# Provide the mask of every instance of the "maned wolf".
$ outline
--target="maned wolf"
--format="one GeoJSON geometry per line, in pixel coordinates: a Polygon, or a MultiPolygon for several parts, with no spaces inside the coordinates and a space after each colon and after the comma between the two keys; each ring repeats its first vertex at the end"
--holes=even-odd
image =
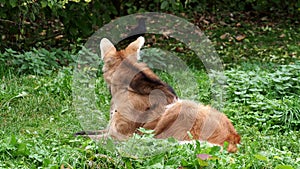
{"type": "Polygon", "coordinates": [[[229,144],[227,151],[232,152],[237,152],[237,146],[240,142],[240,137],[229,120],[225,115],[210,107],[199,104],[192,101],[178,99],[173,89],[150,70],[145,63],[137,62],[139,57],[139,52],[145,41],[143,37],[139,37],[138,39],[130,44],[123,50],[117,51],[113,44],[108,39],[103,38],[100,43],[101,56],[104,62],[103,72],[105,80],[110,90],[112,96],[111,105],[111,118],[107,130],[103,131],[105,134],[99,137],[109,136],[118,140],[124,140],[136,133],[138,128],[141,127],[148,129],[153,129],[156,138],[164,138],[173,137],[181,141],[195,140],[196,139],[223,146],[226,140],[229,144]]]}

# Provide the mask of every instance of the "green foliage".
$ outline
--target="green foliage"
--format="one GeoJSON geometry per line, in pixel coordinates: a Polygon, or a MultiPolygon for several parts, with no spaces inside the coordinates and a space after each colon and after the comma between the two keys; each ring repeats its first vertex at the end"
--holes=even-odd
{"type": "MultiPolygon", "coordinates": [[[[160,0],[160,9],[163,11],[171,11],[178,14],[179,13],[184,11],[184,4],[181,4],[183,3],[179,0],[160,0]]],[[[185,1],[185,3],[188,3],[188,1],[185,1]]]]}
{"type": "Polygon", "coordinates": [[[231,105],[242,105],[242,108],[247,111],[245,115],[249,120],[250,124],[257,125],[261,128],[266,128],[283,130],[290,129],[296,129],[300,127],[300,118],[299,109],[300,97],[299,99],[300,91],[300,83],[299,79],[300,75],[300,63],[296,62],[295,64],[288,65],[270,66],[268,69],[253,65],[251,68],[253,70],[247,70],[250,65],[249,64],[245,64],[238,68],[225,71],[228,78],[227,84],[228,84],[227,90],[228,101],[232,103],[231,105]]]}
{"type": "Polygon", "coordinates": [[[11,49],[6,49],[5,53],[0,54],[0,65],[10,69],[12,69],[17,72],[15,73],[22,74],[47,75],[48,75],[59,69],[64,66],[68,66],[69,64],[74,62],[74,56],[69,52],[58,49],[51,51],[44,49],[34,49],[31,51],[23,53],[18,52],[11,49]]]}
{"type": "Polygon", "coordinates": [[[0,141],[1,148],[0,150],[1,154],[8,154],[7,158],[8,157],[16,159],[15,161],[7,161],[6,156],[0,156],[1,168],[37,168],[41,167],[46,168],[59,168],[62,166],[68,167],[69,166],[80,167],[88,166],[88,164],[78,165],[82,162],[84,162],[84,158],[89,157],[89,151],[82,149],[74,149],[73,146],[81,146],[85,148],[91,147],[95,147],[94,143],[90,140],[83,140],[75,139],[68,137],[62,138],[58,140],[57,136],[51,137],[48,133],[44,136],[38,132],[32,133],[30,131],[26,131],[25,137],[18,137],[14,135],[9,136],[4,139],[0,141]],[[30,136],[35,137],[35,139],[30,139],[30,136]]]}
{"type": "MultiPolygon", "coordinates": [[[[210,147],[198,142],[180,145],[173,139],[160,140],[154,139],[152,131],[140,129],[144,136],[136,135],[127,141],[116,143],[110,139],[105,143],[98,143],[86,138],[75,138],[71,135],[77,131],[82,130],[72,107],[71,85],[72,81],[72,68],[65,67],[58,72],[54,72],[50,75],[42,76],[24,75],[19,77],[11,73],[4,76],[0,85],[0,116],[1,120],[0,127],[0,162],[1,168],[57,168],[61,167],[78,168],[174,168],[182,167],[187,168],[292,168],[299,168],[299,140],[300,134],[298,130],[299,126],[299,81],[290,79],[299,77],[299,62],[292,65],[260,65],[247,63],[225,71],[227,77],[227,100],[224,111],[234,123],[236,128],[243,138],[237,154],[229,154],[225,151],[219,151],[220,147],[210,147]],[[276,85],[278,89],[285,87],[285,84],[293,84],[282,90],[275,91],[276,85]],[[259,70],[255,74],[253,70],[259,70]],[[246,91],[243,95],[239,93],[246,91]]],[[[109,117],[109,94],[102,76],[97,79],[97,100],[109,117]]],[[[199,100],[210,101],[209,81],[206,73],[193,70],[199,85],[199,100]]],[[[175,83],[164,74],[160,74],[165,80],[176,87],[175,83]]]]}
{"type": "Polygon", "coordinates": [[[229,95],[235,100],[243,102],[247,102],[248,99],[251,98],[251,94],[263,95],[268,98],[280,99],[286,96],[292,96],[297,97],[300,93],[300,83],[299,79],[300,73],[300,63],[296,62],[295,64],[285,65],[281,65],[277,66],[277,65],[270,66],[270,69],[265,69],[265,67],[261,67],[253,65],[251,70],[246,70],[246,73],[244,68],[250,65],[244,64],[240,66],[240,67],[236,69],[232,69],[226,72],[227,76],[229,76],[228,86],[229,95]]]}
{"type": "Polygon", "coordinates": [[[38,48],[63,47],[68,50],[71,44],[81,44],[98,29],[111,20],[117,17],[140,12],[164,12],[187,17],[191,20],[197,20],[197,15],[209,12],[216,13],[220,11],[229,11],[233,12],[238,11],[253,11],[266,13],[267,12],[278,12],[296,16],[290,18],[296,18],[299,13],[300,5],[299,1],[295,0],[290,1],[276,0],[271,1],[267,0],[252,0],[244,1],[238,0],[232,1],[228,0],[224,1],[190,0],[167,0],[141,1],[129,0],[125,1],[117,0],[113,1],[105,0],[41,0],[37,2],[30,0],[0,0],[1,9],[0,14],[0,34],[2,35],[0,39],[0,48],[2,53],[5,48],[11,48],[18,51],[23,50],[29,50],[34,47],[38,48]]]}
{"type": "Polygon", "coordinates": [[[111,3],[111,1],[105,1],[61,0],[42,0],[38,2],[35,2],[31,0],[2,0],[0,2],[1,8],[0,15],[1,19],[0,34],[3,35],[0,40],[1,44],[1,49],[8,48],[12,48],[16,50],[27,50],[33,47],[57,47],[62,45],[67,48],[71,47],[69,43],[74,44],[81,43],[81,39],[89,36],[96,30],[105,23],[109,22],[117,13],[114,7],[111,3]]]}
{"type": "Polygon", "coordinates": [[[36,92],[37,90],[39,94],[47,93],[51,95],[56,96],[63,100],[69,99],[72,95],[72,86],[73,74],[72,69],[68,67],[64,67],[57,73],[55,78],[51,78],[49,79],[43,78],[37,82],[37,86],[35,88],[36,92]]]}

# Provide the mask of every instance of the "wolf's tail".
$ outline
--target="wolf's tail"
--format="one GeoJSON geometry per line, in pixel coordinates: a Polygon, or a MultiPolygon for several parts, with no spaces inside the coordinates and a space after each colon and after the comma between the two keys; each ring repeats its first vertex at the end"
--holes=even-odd
{"type": "Polygon", "coordinates": [[[97,135],[101,135],[107,133],[107,130],[97,130],[93,131],[80,131],[73,134],[75,137],[78,136],[82,136],[97,135]]]}

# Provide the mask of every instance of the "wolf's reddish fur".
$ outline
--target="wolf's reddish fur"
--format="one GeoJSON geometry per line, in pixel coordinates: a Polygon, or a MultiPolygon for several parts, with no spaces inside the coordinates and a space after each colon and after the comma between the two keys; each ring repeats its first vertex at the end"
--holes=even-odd
{"type": "Polygon", "coordinates": [[[137,62],[139,56],[139,52],[144,42],[144,38],[140,37],[129,45],[125,50],[117,51],[113,44],[107,39],[103,39],[100,44],[101,53],[104,64],[103,70],[104,74],[104,78],[110,89],[112,97],[111,104],[111,112],[113,112],[108,129],[108,135],[116,139],[122,140],[131,136],[139,127],[143,127],[147,129],[155,129],[155,138],[164,138],[173,137],[179,140],[188,140],[195,139],[204,140],[214,144],[222,145],[226,140],[229,144],[228,149],[229,152],[237,152],[237,146],[240,142],[240,137],[227,117],[223,114],[214,109],[209,106],[204,106],[191,101],[183,100],[178,101],[175,93],[169,85],[162,81],[148,68],[146,64],[137,62]],[[188,132],[192,134],[192,138],[189,137],[188,132]]]}
{"type": "Polygon", "coordinates": [[[130,44],[125,50],[117,51],[113,45],[106,39],[102,40],[101,52],[104,62],[103,73],[104,71],[104,78],[110,89],[112,97],[111,103],[111,107],[113,114],[111,118],[108,133],[108,135],[120,140],[128,138],[140,127],[144,127],[148,129],[154,129],[161,115],[164,111],[166,105],[174,102],[177,98],[176,94],[170,86],[158,78],[159,77],[149,69],[146,64],[137,62],[138,53],[142,44],[143,39],[139,38],[138,40],[130,44]]]}
{"type": "Polygon", "coordinates": [[[173,137],[179,140],[192,140],[190,139],[204,140],[214,144],[222,145],[226,140],[229,144],[227,151],[232,152],[237,152],[237,146],[235,145],[240,143],[240,136],[238,135],[229,119],[223,114],[214,109],[209,106],[205,106],[194,102],[186,100],[181,100],[183,101],[178,101],[172,105],[169,106],[162,116],[160,120],[157,124],[154,130],[157,138],[164,138],[173,137]],[[187,134],[187,131],[191,132],[192,138],[187,134]]]}

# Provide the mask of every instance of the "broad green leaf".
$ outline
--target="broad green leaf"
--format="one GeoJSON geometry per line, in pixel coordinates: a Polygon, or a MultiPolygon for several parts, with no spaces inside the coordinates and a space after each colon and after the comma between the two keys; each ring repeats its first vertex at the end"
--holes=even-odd
{"type": "Polygon", "coordinates": [[[221,149],[221,147],[219,146],[213,146],[211,149],[210,154],[214,154],[220,151],[221,149]]]}
{"type": "Polygon", "coordinates": [[[29,17],[31,21],[35,21],[36,17],[35,19],[35,15],[32,11],[30,14],[29,12],[29,17]]]}
{"type": "Polygon", "coordinates": [[[226,141],[225,140],[223,147],[225,149],[227,149],[229,145],[230,144],[226,141]]]}
{"type": "Polygon", "coordinates": [[[18,0],[9,0],[9,4],[10,4],[12,8],[13,6],[13,8],[17,6],[17,4],[18,0]]]}
{"type": "Polygon", "coordinates": [[[17,154],[18,155],[29,155],[30,153],[28,149],[27,150],[27,145],[24,143],[20,143],[18,147],[17,154]]]}
{"type": "Polygon", "coordinates": [[[201,167],[208,166],[208,162],[205,160],[198,159],[199,164],[201,167]]]}
{"type": "Polygon", "coordinates": [[[17,140],[15,136],[16,135],[12,135],[11,137],[10,144],[14,146],[17,144],[17,140]]]}
{"type": "Polygon", "coordinates": [[[168,140],[168,142],[172,143],[176,143],[177,141],[175,138],[171,137],[170,137],[166,140],[168,140]]]}
{"type": "Polygon", "coordinates": [[[255,157],[255,158],[263,161],[267,161],[268,159],[268,158],[262,155],[258,154],[257,154],[253,156],[255,157]]]}
{"type": "Polygon", "coordinates": [[[188,166],[189,164],[189,163],[186,159],[182,159],[181,161],[181,165],[184,166],[188,166]]]}
{"type": "Polygon", "coordinates": [[[168,5],[168,1],[164,1],[161,3],[161,7],[159,8],[164,9],[166,9],[167,8],[169,4],[168,5]]]}
{"type": "Polygon", "coordinates": [[[44,8],[48,5],[47,1],[40,1],[42,8],[44,8]]]}

